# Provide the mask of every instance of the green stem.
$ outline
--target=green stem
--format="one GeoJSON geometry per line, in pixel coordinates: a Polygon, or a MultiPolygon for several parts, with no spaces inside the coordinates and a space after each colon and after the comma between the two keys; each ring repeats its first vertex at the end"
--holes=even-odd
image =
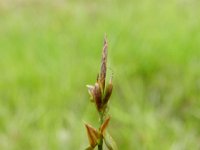
{"type": "MultiPolygon", "coordinates": [[[[103,150],[103,138],[101,134],[99,145],[98,143],[98,150],[103,150]]],[[[105,114],[101,112],[99,113],[100,121],[100,128],[103,123],[103,116],[104,118],[103,114],[105,114]]]]}

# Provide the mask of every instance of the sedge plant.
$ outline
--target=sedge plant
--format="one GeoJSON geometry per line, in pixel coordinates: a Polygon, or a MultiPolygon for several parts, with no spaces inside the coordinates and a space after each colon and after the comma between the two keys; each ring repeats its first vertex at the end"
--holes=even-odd
{"type": "Polygon", "coordinates": [[[104,43],[102,51],[102,55],[100,72],[97,77],[96,83],[93,85],[87,85],[88,91],[91,97],[91,101],[94,103],[99,115],[99,127],[97,128],[92,127],[91,125],[86,123],[85,125],[87,132],[89,143],[90,144],[88,148],[85,149],[88,150],[94,150],[97,146],[99,150],[103,150],[103,146],[104,142],[106,146],[109,150],[117,150],[117,146],[112,138],[109,134],[107,130],[108,125],[110,120],[110,116],[108,114],[108,104],[110,97],[112,93],[113,86],[112,81],[112,75],[108,83],[106,84],[107,61],[107,57],[108,51],[107,52],[108,45],[107,40],[105,35],[104,39],[104,43]]]}

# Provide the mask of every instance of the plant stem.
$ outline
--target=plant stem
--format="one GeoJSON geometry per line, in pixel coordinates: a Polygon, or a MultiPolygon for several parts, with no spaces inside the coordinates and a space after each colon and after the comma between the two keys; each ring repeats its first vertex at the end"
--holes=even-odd
{"type": "MultiPolygon", "coordinates": [[[[101,134],[99,145],[98,143],[98,150],[103,150],[103,138],[101,134]]],[[[100,120],[100,128],[103,123],[103,121],[104,113],[100,112],[99,114],[100,120]]]]}

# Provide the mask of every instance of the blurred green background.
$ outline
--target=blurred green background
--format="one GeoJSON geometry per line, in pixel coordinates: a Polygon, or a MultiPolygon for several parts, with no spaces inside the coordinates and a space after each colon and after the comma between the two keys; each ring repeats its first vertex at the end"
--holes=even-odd
{"type": "Polygon", "coordinates": [[[98,115],[94,106],[89,100],[86,84],[94,84],[98,72],[99,72],[104,33],[107,33],[109,45],[108,68],[108,76],[114,73],[114,89],[110,104],[111,121],[108,129],[115,140],[120,150],[200,150],[200,14],[200,0],[170,0],[166,1],[158,0],[125,0],[121,1],[111,0],[104,1],[98,0],[87,0],[83,1],[67,0],[0,0],[0,150],[82,150],[89,145],[84,125],[84,121],[98,127],[98,115]]]}

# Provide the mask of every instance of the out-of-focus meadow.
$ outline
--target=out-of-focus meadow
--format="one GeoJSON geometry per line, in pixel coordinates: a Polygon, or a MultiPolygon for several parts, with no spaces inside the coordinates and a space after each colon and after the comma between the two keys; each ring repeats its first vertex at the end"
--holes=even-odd
{"type": "Polygon", "coordinates": [[[84,125],[84,121],[98,127],[98,115],[94,106],[89,100],[86,84],[93,84],[99,71],[104,33],[107,33],[109,45],[108,67],[108,76],[114,73],[114,89],[110,104],[111,121],[108,129],[115,140],[120,150],[195,150],[200,149],[200,14],[200,2],[196,0],[170,0],[166,1],[154,0],[93,1],[93,0],[80,1],[59,0],[55,1],[47,0],[0,0],[0,150],[81,150],[88,146],[88,142],[84,125]]]}

